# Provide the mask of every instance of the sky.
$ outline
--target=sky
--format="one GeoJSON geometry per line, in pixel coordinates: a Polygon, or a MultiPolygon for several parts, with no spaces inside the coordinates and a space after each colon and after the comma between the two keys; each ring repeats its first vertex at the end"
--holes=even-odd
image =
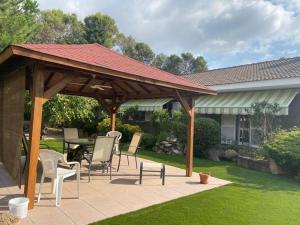
{"type": "Polygon", "coordinates": [[[41,9],[61,9],[68,13],[76,13],[82,21],[85,16],[98,12],[104,13],[114,18],[119,29],[124,34],[133,36],[138,41],[147,42],[156,53],[177,54],[184,52],[191,52],[196,56],[200,55],[204,56],[210,69],[220,68],[276,59],[284,57],[286,58],[300,56],[300,0],[193,0],[154,0],[148,1],[140,0],[44,0],[38,0],[41,9]]]}

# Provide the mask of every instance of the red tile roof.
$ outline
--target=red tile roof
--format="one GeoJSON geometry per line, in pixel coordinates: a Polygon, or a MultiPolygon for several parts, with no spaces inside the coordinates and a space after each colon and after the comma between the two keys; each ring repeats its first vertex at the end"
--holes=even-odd
{"type": "Polygon", "coordinates": [[[76,45],[56,44],[23,44],[21,45],[15,45],[26,49],[45,54],[63,58],[80,62],[101,67],[117,71],[135,75],[141,77],[149,78],[155,80],[166,82],[173,84],[194,88],[205,91],[214,92],[203,85],[197,84],[189,80],[183,78],[161,70],[145,64],[136,60],[120,54],[98,44],[80,44],[76,45]]]}

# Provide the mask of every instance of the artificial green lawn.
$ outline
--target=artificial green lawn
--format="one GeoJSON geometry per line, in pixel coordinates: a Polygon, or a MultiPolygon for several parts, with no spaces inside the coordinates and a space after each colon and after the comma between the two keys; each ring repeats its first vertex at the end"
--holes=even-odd
{"type": "MultiPolygon", "coordinates": [[[[93,224],[102,225],[109,225],[113,224],[126,225],[155,225],[159,224],[174,225],[192,225],[196,224],[211,225],[278,225],[300,225],[300,183],[289,178],[277,176],[241,168],[230,162],[216,162],[200,159],[194,159],[194,171],[210,171],[213,176],[234,182],[232,184],[211,190],[185,197],[162,204],[149,207],[141,210],[98,222],[93,224]]],[[[158,154],[148,151],[141,151],[139,156],[156,161],[164,162],[167,164],[179,167],[184,169],[184,158],[181,156],[173,156],[158,154]]],[[[57,150],[61,149],[62,144],[55,141],[46,141],[49,146],[57,150]]]]}

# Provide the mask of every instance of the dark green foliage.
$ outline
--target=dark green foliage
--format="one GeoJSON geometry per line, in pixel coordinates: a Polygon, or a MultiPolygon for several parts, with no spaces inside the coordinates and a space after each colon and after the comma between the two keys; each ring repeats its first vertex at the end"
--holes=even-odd
{"type": "Polygon", "coordinates": [[[294,175],[300,171],[300,128],[289,130],[290,131],[284,130],[280,130],[266,141],[266,142],[263,146],[263,148],[269,156],[273,159],[288,172],[294,175]]]}
{"type": "Polygon", "coordinates": [[[219,144],[220,144],[221,138],[221,133],[220,126],[218,122],[212,119],[208,118],[199,118],[195,120],[195,133],[194,148],[194,152],[196,156],[206,156],[207,150],[219,144]]]}
{"type": "Polygon", "coordinates": [[[61,10],[57,10],[49,10],[41,11],[40,16],[39,14],[38,20],[40,28],[39,32],[33,38],[32,42],[37,43],[46,43],[75,44],[86,43],[86,40],[84,39],[85,33],[84,24],[80,21],[78,19],[76,14],[66,14],[61,10]]]}
{"type": "Polygon", "coordinates": [[[127,37],[122,34],[119,34],[116,46],[117,46],[121,53],[129,57],[140,61],[146,64],[151,64],[155,56],[155,55],[150,46],[143,42],[136,42],[136,41],[133,37],[129,36],[127,37]]]}
{"type": "Polygon", "coordinates": [[[34,36],[38,29],[37,22],[36,24],[36,19],[38,11],[38,5],[37,1],[33,0],[2,0],[0,3],[0,52],[8,45],[14,43],[22,43],[30,40],[34,36]]]}
{"type": "Polygon", "coordinates": [[[96,14],[88,16],[84,19],[86,34],[86,39],[88,43],[98,43],[105,46],[110,48],[113,47],[116,41],[116,38],[118,34],[118,29],[114,19],[107,15],[102,14],[100,13],[96,13],[96,14]]]}
{"type": "MultiPolygon", "coordinates": [[[[99,134],[102,135],[107,135],[105,134],[111,130],[111,119],[109,118],[105,118],[100,122],[99,122],[97,127],[98,131],[99,134]]],[[[117,118],[116,121],[116,128],[118,131],[118,129],[122,124],[121,120],[117,118]]]]}
{"type": "Polygon", "coordinates": [[[207,64],[205,60],[202,56],[199,56],[195,58],[192,53],[188,52],[186,53],[182,53],[181,56],[174,55],[167,56],[163,54],[161,54],[157,55],[155,59],[153,61],[153,65],[161,69],[174,74],[179,75],[191,74],[206,71],[207,69],[207,64]]]}
{"type": "Polygon", "coordinates": [[[141,143],[141,145],[144,149],[151,150],[155,145],[157,141],[157,137],[155,135],[148,133],[144,133],[141,143]]]}
{"type": "MultiPolygon", "coordinates": [[[[55,127],[75,127],[80,128],[89,133],[93,133],[96,132],[97,124],[105,115],[102,109],[96,100],[90,98],[71,96],[57,94],[43,106],[43,122],[46,126],[55,127]]],[[[24,120],[30,120],[31,104],[31,100],[28,93],[25,96],[25,105],[24,120]]]]}
{"type": "MultiPolygon", "coordinates": [[[[138,126],[137,125],[123,124],[122,123],[120,119],[117,119],[116,122],[116,130],[122,133],[122,137],[121,142],[123,143],[127,143],[131,141],[133,134],[137,132],[141,132],[141,128],[138,126]]],[[[107,132],[110,131],[110,123],[111,119],[109,118],[104,118],[98,125],[98,130],[100,135],[106,135],[107,132]]]]}
{"type": "Polygon", "coordinates": [[[163,131],[168,132],[170,132],[170,118],[171,120],[170,114],[167,110],[163,109],[158,110],[154,111],[151,119],[152,125],[154,129],[154,133],[158,134],[163,131]]]}

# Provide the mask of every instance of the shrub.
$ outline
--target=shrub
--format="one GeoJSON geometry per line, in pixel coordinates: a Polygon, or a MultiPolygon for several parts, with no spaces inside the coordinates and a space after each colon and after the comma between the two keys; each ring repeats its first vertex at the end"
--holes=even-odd
{"type": "Polygon", "coordinates": [[[195,131],[194,150],[195,156],[207,156],[207,150],[219,144],[220,144],[221,134],[220,126],[218,122],[213,119],[207,118],[200,118],[195,120],[195,131]]]}
{"type": "Polygon", "coordinates": [[[168,136],[169,138],[170,134],[166,132],[162,131],[157,135],[157,139],[156,142],[158,143],[162,141],[165,141],[167,138],[168,136]]]}
{"type": "Polygon", "coordinates": [[[154,135],[149,133],[145,133],[143,136],[141,143],[141,146],[145,148],[147,150],[151,150],[155,145],[157,141],[157,139],[154,135]]]}
{"type": "MultiPolygon", "coordinates": [[[[122,137],[121,142],[130,142],[132,137],[135,132],[141,132],[141,128],[139,126],[135,125],[126,124],[122,124],[121,120],[117,118],[116,121],[116,130],[117,130],[122,133],[122,137]]],[[[101,135],[106,135],[107,132],[110,131],[111,118],[104,118],[98,125],[98,133],[101,135]]]]}
{"type": "Polygon", "coordinates": [[[285,170],[291,174],[296,175],[300,170],[300,128],[296,128],[291,130],[280,130],[267,140],[263,146],[263,148],[268,155],[270,157],[275,160],[275,162],[279,165],[285,170]]]}
{"type": "Polygon", "coordinates": [[[158,133],[162,131],[168,131],[170,128],[170,124],[171,120],[169,112],[165,109],[159,109],[161,110],[156,110],[153,112],[152,119],[151,118],[153,128],[155,133],[158,133]]]}
{"type": "MultiPolygon", "coordinates": [[[[98,122],[97,130],[98,128],[98,133],[101,135],[107,135],[105,134],[111,130],[111,120],[110,118],[107,118],[103,119],[99,124],[98,122]]],[[[118,131],[118,129],[122,123],[120,119],[117,118],[116,121],[116,128],[118,131]]]]}
{"type": "Polygon", "coordinates": [[[126,124],[121,124],[120,126],[116,127],[118,131],[122,133],[122,137],[121,141],[124,143],[130,142],[134,133],[139,132],[141,132],[141,128],[140,127],[136,125],[126,124]]]}

